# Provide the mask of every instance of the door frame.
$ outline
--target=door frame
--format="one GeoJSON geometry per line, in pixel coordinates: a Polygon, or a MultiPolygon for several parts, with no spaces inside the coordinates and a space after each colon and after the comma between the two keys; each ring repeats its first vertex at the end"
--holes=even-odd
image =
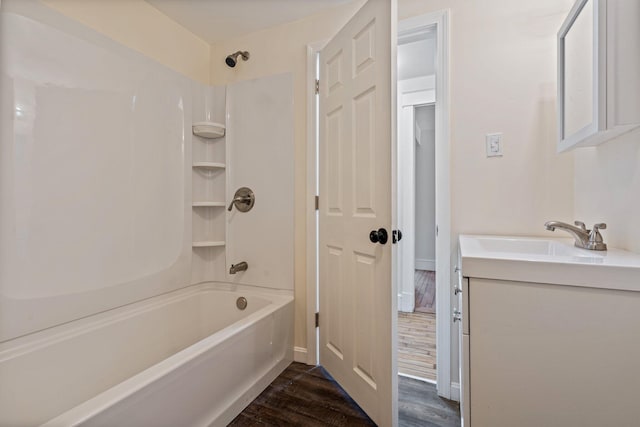
{"type": "MultiPolygon", "coordinates": [[[[448,399],[459,400],[459,385],[451,385],[451,291],[451,255],[450,149],[449,36],[449,10],[442,10],[402,20],[398,24],[398,34],[435,26],[437,34],[436,89],[437,96],[436,109],[436,221],[438,229],[436,241],[436,268],[438,272],[436,279],[437,377],[437,387],[438,395],[448,399]]],[[[327,42],[323,41],[307,45],[307,142],[306,233],[306,323],[307,347],[294,349],[295,360],[315,366],[318,362],[318,336],[315,324],[315,315],[318,305],[318,274],[316,210],[317,166],[317,108],[315,90],[317,54],[327,42]]],[[[393,270],[393,277],[397,277],[398,265],[394,261],[393,270]]],[[[398,348],[393,348],[394,355],[398,348]]],[[[394,202],[397,195],[393,195],[394,202]]]]}
{"type": "MultiPolygon", "coordinates": [[[[435,106],[435,88],[431,88],[435,79],[427,78],[416,78],[404,85],[398,84],[398,171],[397,175],[398,215],[398,228],[402,230],[405,243],[398,245],[398,265],[396,278],[398,285],[398,310],[404,312],[413,312],[415,308],[415,283],[414,279],[416,267],[415,242],[416,221],[415,216],[415,192],[416,186],[415,147],[413,142],[415,138],[415,111],[418,106],[435,106]]],[[[431,267],[432,271],[436,271],[435,259],[431,267]]]]}

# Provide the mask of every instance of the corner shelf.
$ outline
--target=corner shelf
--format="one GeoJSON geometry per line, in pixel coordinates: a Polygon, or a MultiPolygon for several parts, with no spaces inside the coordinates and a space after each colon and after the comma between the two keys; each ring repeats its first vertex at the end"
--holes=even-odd
{"type": "Polygon", "coordinates": [[[194,162],[192,166],[193,168],[212,169],[225,169],[226,165],[224,163],[212,162],[194,162]]]}
{"type": "Polygon", "coordinates": [[[225,202],[205,201],[201,202],[193,202],[192,206],[195,207],[224,207],[226,206],[225,202]]]}
{"type": "Polygon", "coordinates": [[[225,134],[225,125],[218,123],[205,121],[201,122],[193,123],[192,127],[192,131],[194,135],[205,138],[210,139],[222,138],[225,134]]]}
{"type": "Polygon", "coordinates": [[[216,247],[222,247],[226,245],[225,241],[197,241],[192,242],[192,247],[195,248],[216,247]]]}

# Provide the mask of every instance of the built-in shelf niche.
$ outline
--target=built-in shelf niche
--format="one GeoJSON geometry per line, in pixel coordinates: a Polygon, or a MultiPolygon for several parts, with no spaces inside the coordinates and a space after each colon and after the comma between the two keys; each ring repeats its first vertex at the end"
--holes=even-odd
{"type": "Polygon", "coordinates": [[[199,137],[210,139],[215,139],[220,138],[225,136],[225,125],[214,122],[204,121],[192,124],[192,130],[193,134],[199,137]]]}
{"type": "Polygon", "coordinates": [[[225,241],[197,241],[192,242],[192,247],[196,248],[203,247],[220,247],[225,246],[225,241]]]}
{"type": "Polygon", "coordinates": [[[195,89],[195,94],[193,107],[194,119],[192,126],[192,194],[191,198],[192,208],[192,283],[219,280],[225,276],[226,256],[225,244],[226,240],[226,175],[227,171],[226,156],[226,131],[224,122],[226,115],[226,88],[222,86],[208,87],[198,85],[195,89]]]}
{"type": "Polygon", "coordinates": [[[204,162],[200,161],[198,162],[194,162],[193,164],[193,168],[208,169],[224,169],[226,168],[226,164],[222,163],[212,162],[204,162]]]}

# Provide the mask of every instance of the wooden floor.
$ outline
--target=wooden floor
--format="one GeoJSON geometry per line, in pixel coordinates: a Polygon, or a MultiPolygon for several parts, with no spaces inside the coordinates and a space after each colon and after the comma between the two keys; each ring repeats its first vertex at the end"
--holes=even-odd
{"type": "Polygon", "coordinates": [[[415,312],[413,313],[406,313],[398,312],[398,368],[400,373],[435,381],[436,377],[436,323],[435,314],[415,312]]]}
{"type": "MultiPolygon", "coordinates": [[[[316,367],[293,362],[281,375],[240,414],[228,425],[233,426],[348,426],[376,426],[373,422],[327,373],[322,367],[316,367]]],[[[426,426],[440,426],[447,427],[460,425],[459,408],[455,402],[450,402],[438,397],[434,386],[425,382],[399,377],[399,427],[426,426]]]]}
{"type": "Polygon", "coordinates": [[[435,272],[420,270],[415,270],[415,313],[398,313],[398,367],[400,373],[436,381],[436,330],[435,307],[435,272]]]}
{"type": "Polygon", "coordinates": [[[435,275],[435,271],[415,270],[415,311],[421,312],[432,313],[436,313],[436,296],[435,275]]]}
{"type": "Polygon", "coordinates": [[[366,426],[376,426],[373,422],[330,376],[322,367],[309,366],[301,363],[292,363],[281,375],[240,414],[228,425],[233,426],[366,426]]]}
{"type": "Polygon", "coordinates": [[[399,427],[455,427],[460,426],[460,414],[459,403],[440,398],[437,394],[435,385],[429,383],[400,376],[399,381],[399,427]]]}

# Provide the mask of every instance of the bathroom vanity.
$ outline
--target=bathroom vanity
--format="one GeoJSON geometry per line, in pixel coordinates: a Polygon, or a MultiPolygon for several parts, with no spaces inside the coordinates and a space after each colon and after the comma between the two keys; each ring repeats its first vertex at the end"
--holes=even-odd
{"type": "Polygon", "coordinates": [[[606,253],[575,248],[572,239],[560,239],[480,236],[461,236],[459,248],[459,282],[455,290],[459,301],[454,320],[460,321],[460,347],[463,425],[500,427],[637,425],[640,415],[637,394],[640,376],[640,255],[610,248],[606,253]]]}

